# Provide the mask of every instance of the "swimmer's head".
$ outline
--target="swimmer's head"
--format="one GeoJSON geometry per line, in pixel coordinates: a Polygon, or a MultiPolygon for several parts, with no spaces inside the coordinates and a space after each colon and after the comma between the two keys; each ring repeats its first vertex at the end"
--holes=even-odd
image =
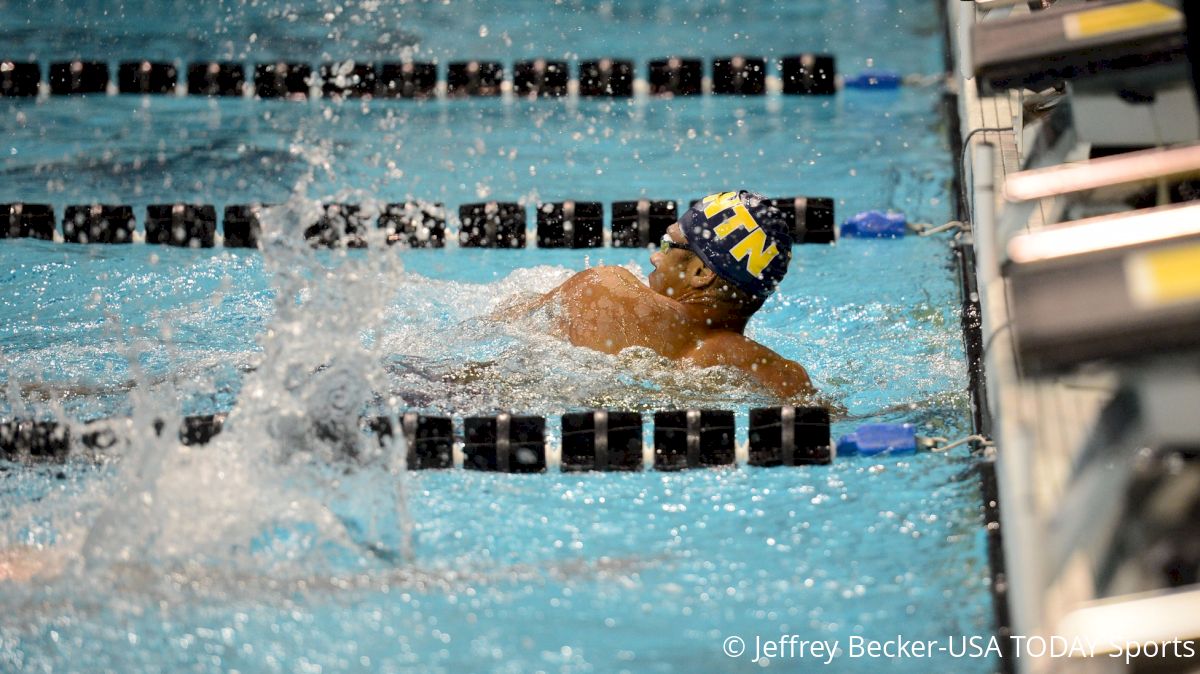
{"type": "Polygon", "coordinates": [[[774,291],[786,273],[791,256],[792,236],[782,214],[760,194],[742,190],[710,195],[698,202],[681,217],[678,224],[690,248],[708,268],[737,290],[759,300],[764,300],[774,291]]]}

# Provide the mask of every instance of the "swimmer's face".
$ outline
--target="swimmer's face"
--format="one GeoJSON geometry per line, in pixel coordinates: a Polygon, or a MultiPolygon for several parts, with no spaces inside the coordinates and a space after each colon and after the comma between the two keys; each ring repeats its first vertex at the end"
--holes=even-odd
{"type": "MultiPolygon", "coordinates": [[[[660,294],[670,297],[679,297],[688,286],[686,281],[688,262],[696,256],[688,249],[670,248],[666,250],[656,249],[649,259],[654,267],[648,278],[650,288],[660,294]]],[[[686,246],[687,242],[678,223],[674,223],[666,230],[666,238],[672,242],[686,246]]]]}

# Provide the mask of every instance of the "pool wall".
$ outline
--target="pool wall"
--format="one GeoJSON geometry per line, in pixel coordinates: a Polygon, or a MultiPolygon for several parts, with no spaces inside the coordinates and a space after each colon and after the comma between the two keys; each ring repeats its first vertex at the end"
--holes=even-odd
{"type": "MultiPolygon", "coordinates": [[[[970,204],[977,198],[969,181],[970,162],[965,153],[966,144],[971,143],[978,132],[963,120],[974,119],[963,90],[972,84],[964,81],[962,64],[970,56],[964,51],[961,27],[966,23],[964,7],[970,3],[952,0],[937,5],[944,18],[946,83],[942,110],[947,120],[948,140],[954,160],[954,202],[956,219],[970,224],[970,204]]],[[[968,231],[955,240],[954,249],[960,278],[961,306],[964,352],[966,356],[973,432],[991,439],[994,434],[992,413],[988,398],[987,375],[983,352],[982,313],[974,239],[968,231]]],[[[1016,667],[1009,637],[1013,632],[1009,598],[999,491],[994,453],[983,449],[978,466],[983,504],[983,513],[996,633],[1000,638],[1001,656],[997,663],[1003,673],[1014,672],[1016,667]]]]}

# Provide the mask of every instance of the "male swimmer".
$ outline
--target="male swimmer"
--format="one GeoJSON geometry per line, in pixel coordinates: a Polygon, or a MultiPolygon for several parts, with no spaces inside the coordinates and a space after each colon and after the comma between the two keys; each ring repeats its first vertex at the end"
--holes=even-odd
{"type": "Polygon", "coordinates": [[[804,367],[743,335],[748,321],[783,279],[790,261],[792,237],[780,214],[762,195],[744,190],[710,195],[694,206],[671,226],[650,259],[655,269],[649,276],[647,287],[626,269],[614,266],[595,267],[578,273],[543,296],[515,308],[513,312],[527,312],[553,305],[557,331],[573,344],[612,354],[633,346],[649,348],[664,357],[701,367],[728,366],[741,370],[782,399],[792,402],[810,402],[816,392],[804,367]]]}
{"type": "MultiPolygon", "coordinates": [[[[738,368],[785,401],[811,403],[816,393],[805,368],[744,336],[746,324],[784,277],[790,260],[792,239],[781,215],[761,195],[743,190],[710,195],[692,208],[667,230],[658,250],[650,256],[654,268],[647,287],[625,268],[608,266],[581,271],[550,292],[504,313],[529,312],[553,304],[556,328],[574,344],[613,354],[631,346],[646,347],[669,359],[683,361],[699,367],[728,366],[738,368]]],[[[0,580],[26,581],[39,575],[55,575],[62,571],[64,556],[39,549],[0,550],[0,580]]]]}

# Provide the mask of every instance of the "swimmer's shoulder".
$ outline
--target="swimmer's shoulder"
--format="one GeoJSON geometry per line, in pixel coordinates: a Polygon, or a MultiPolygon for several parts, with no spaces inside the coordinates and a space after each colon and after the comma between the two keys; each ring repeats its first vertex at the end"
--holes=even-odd
{"type": "Polygon", "coordinates": [[[572,286],[577,290],[582,289],[600,291],[612,295],[625,296],[640,295],[650,291],[630,270],[617,266],[598,266],[581,271],[568,280],[567,284],[572,286]]]}
{"type": "Polygon", "coordinates": [[[631,284],[642,285],[636,276],[626,268],[613,265],[605,265],[588,268],[578,273],[574,277],[589,282],[608,283],[631,284]]]}

